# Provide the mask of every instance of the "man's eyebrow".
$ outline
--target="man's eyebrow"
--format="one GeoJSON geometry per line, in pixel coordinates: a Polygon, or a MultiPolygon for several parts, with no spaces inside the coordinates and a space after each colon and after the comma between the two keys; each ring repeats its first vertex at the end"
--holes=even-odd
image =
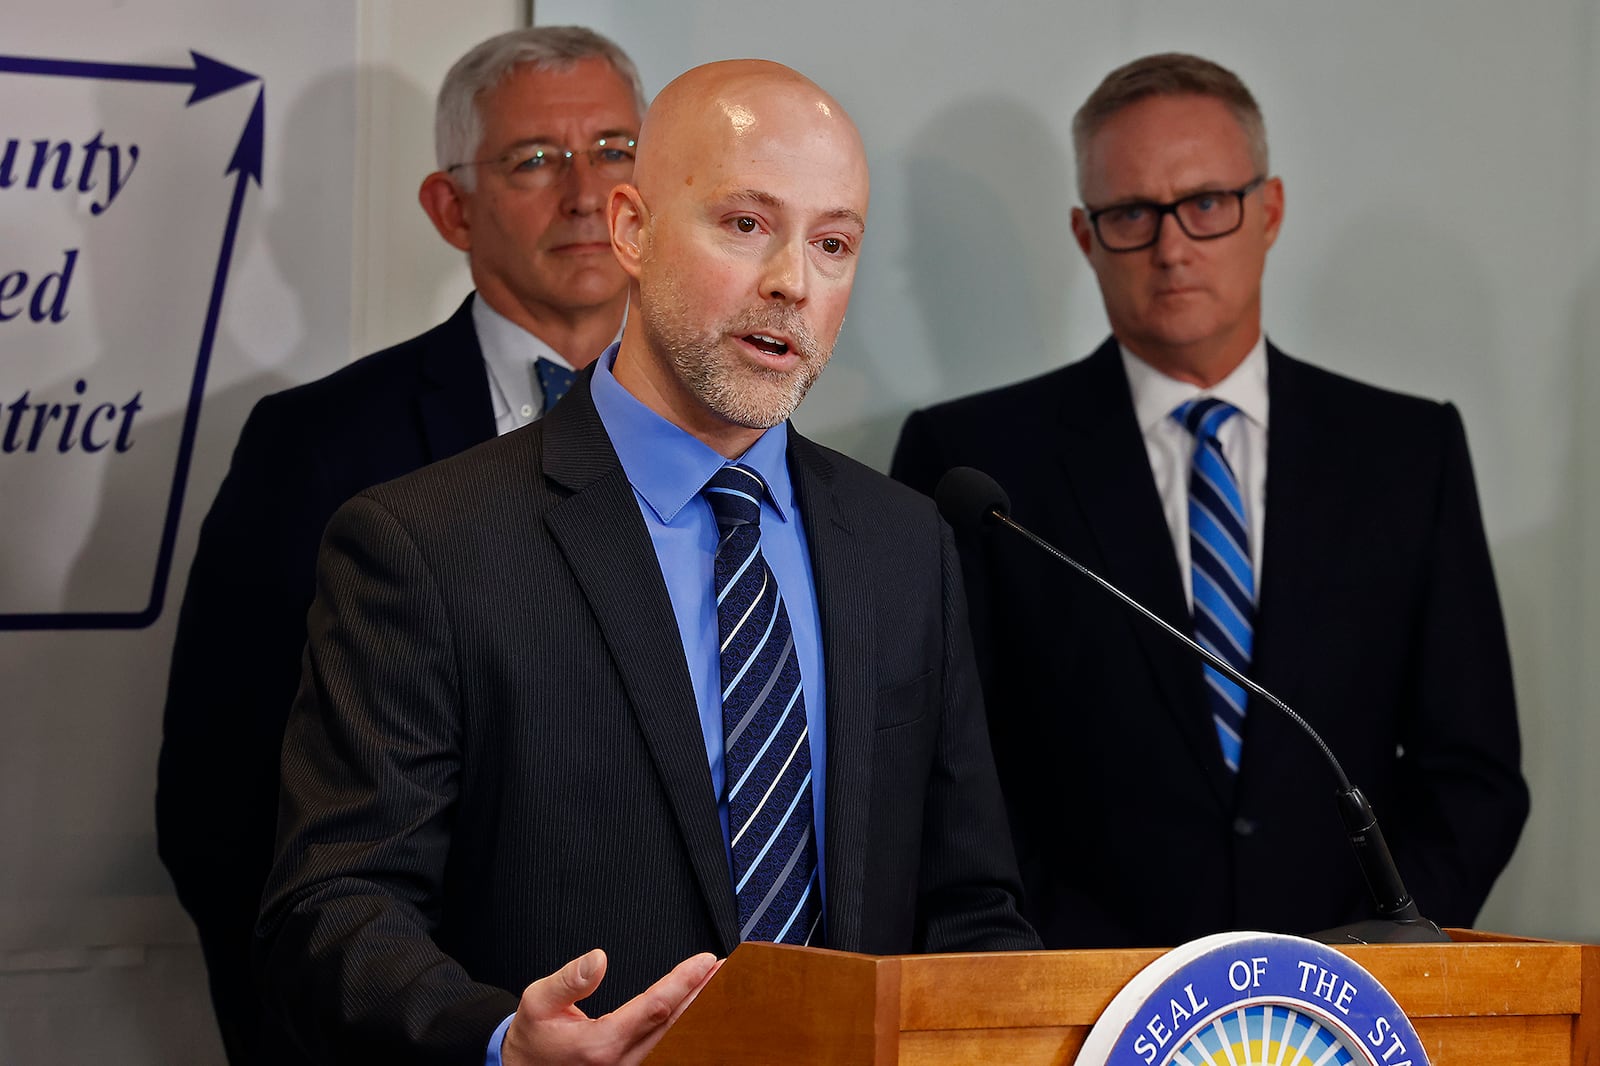
{"type": "Polygon", "coordinates": [[[730,192],[720,199],[728,203],[750,203],[776,210],[784,206],[784,202],[773,194],[757,189],[741,189],[730,192]]]}
{"type": "MultiPolygon", "coordinates": [[[[784,207],[784,201],[769,192],[757,189],[742,189],[732,191],[720,199],[720,202],[729,204],[750,203],[776,210],[784,207]]],[[[864,217],[854,209],[840,207],[821,212],[820,218],[828,220],[840,220],[852,223],[858,228],[864,231],[865,227],[864,217]]]]}
{"type": "Polygon", "coordinates": [[[846,221],[854,224],[858,229],[865,230],[865,219],[859,212],[848,208],[836,208],[823,213],[822,217],[826,219],[832,219],[846,221]]]}
{"type": "Polygon", "coordinates": [[[1176,203],[1193,196],[1215,193],[1230,193],[1236,191],[1226,181],[1206,181],[1179,192],[1177,196],[1170,200],[1162,201],[1152,197],[1133,195],[1119,198],[1090,208],[1097,211],[1130,206],[1151,204],[1160,205],[1176,203]]]}

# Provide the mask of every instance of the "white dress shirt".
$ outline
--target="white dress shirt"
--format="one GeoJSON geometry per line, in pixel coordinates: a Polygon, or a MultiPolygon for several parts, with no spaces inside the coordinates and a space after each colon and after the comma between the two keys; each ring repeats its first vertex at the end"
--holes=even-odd
{"type": "Polygon", "coordinates": [[[1268,417],[1267,363],[1264,336],[1230,375],[1207,390],[1162,374],[1119,344],[1119,350],[1132,395],[1134,408],[1174,547],[1187,603],[1193,606],[1188,513],[1189,482],[1195,442],[1187,428],[1170,416],[1176,407],[1199,396],[1213,396],[1228,403],[1240,411],[1223,424],[1218,434],[1224,455],[1238,480],[1249,530],[1249,548],[1257,597],[1261,586],[1268,417]]]}
{"type": "Polygon", "coordinates": [[[478,295],[472,305],[473,322],[487,369],[497,434],[501,435],[531,423],[543,413],[544,400],[535,369],[535,360],[541,356],[561,366],[576,370],[569,362],[542,340],[494,310],[478,295]]]}

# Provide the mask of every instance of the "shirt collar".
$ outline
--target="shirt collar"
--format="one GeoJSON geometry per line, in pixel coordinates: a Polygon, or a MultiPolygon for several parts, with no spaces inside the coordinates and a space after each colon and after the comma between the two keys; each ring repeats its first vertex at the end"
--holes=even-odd
{"type": "Polygon", "coordinates": [[[1226,378],[1207,389],[1170,377],[1150,365],[1119,343],[1118,347],[1132,396],[1136,418],[1142,434],[1147,434],[1164,420],[1181,404],[1201,395],[1222,399],[1237,409],[1248,419],[1265,429],[1267,425],[1268,405],[1266,344],[1262,335],[1245,358],[1226,378]]]}
{"type": "Polygon", "coordinates": [[[508,377],[517,373],[527,378],[527,368],[536,358],[541,356],[569,369],[574,369],[571,364],[543,340],[504,316],[490,306],[480,294],[473,300],[472,313],[474,325],[484,357],[498,375],[502,372],[508,377]]]}
{"type": "MultiPolygon", "coordinates": [[[[630,483],[663,524],[671,524],[684,507],[696,497],[713,474],[729,460],[681,428],[649,409],[614,378],[613,367],[620,343],[614,342],[597,361],[591,384],[592,400],[630,483]]],[[[793,487],[787,463],[787,422],[768,429],[737,461],[756,470],[768,485],[769,501],[780,521],[788,523],[794,504],[793,487]]]]}

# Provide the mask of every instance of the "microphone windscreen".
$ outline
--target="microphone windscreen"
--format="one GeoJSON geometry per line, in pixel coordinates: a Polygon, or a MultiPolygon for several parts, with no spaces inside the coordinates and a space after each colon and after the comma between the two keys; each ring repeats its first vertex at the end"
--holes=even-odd
{"type": "Polygon", "coordinates": [[[974,529],[991,520],[990,513],[1009,514],[1009,499],[999,484],[983,472],[971,467],[957,467],[948,471],[941,479],[935,491],[935,499],[939,511],[954,528],[966,530],[974,529]]]}

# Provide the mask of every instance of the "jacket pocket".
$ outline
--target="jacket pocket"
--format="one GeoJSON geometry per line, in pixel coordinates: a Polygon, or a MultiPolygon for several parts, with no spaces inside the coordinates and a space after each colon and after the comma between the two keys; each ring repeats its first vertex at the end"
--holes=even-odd
{"type": "Polygon", "coordinates": [[[876,702],[875,728],[880,732],[916,722],[926,714],[935,697],[934,671],[931,669],[907,681],[898,683],[879,691],[876,702]]]}

